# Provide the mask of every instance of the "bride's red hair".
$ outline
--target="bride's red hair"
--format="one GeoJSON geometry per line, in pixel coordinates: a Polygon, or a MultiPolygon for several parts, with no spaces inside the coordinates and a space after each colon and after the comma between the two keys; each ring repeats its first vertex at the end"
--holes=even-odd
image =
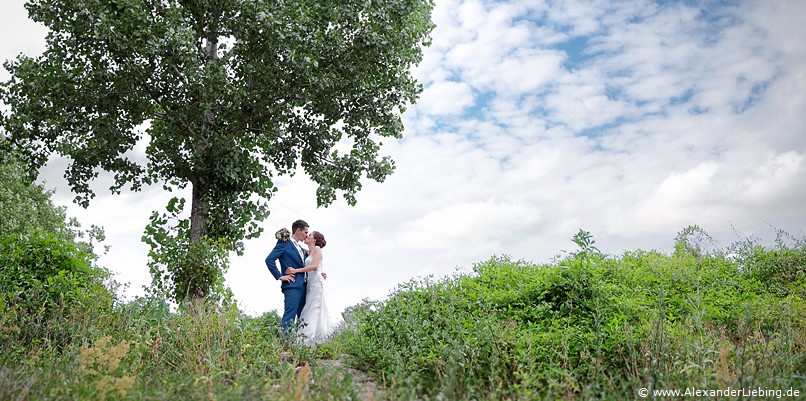
{"type": "Polygon", "coordinates": [[[324,248],[326,244],[326,241],[324,237],[321,233],[317,231],[313,231],[312,235],[315,240],[315,245],[321,247],[319,248],[324,248]]]}

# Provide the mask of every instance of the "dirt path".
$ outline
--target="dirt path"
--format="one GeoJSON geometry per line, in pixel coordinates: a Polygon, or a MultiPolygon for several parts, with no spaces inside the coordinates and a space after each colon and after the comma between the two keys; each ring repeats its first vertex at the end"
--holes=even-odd
{"type": "Polygon", "coordinates": [[[356,381],[361,387],[361,391],[360,396],[363,401],[384,401],[383,392],[382,391],[369,375],[359,370],[351,368],[345,365],[343,360],[340,357],[339,359],[323,360],[317,360],[317,363],[327,367],[329,372],[334,368],[339,368],[348,371],[355,377],[356,381]]]}

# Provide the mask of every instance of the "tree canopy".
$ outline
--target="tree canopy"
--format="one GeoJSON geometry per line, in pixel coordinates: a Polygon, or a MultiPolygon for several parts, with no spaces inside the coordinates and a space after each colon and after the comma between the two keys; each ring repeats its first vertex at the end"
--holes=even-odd
{"type": "MultiPolygon", "coordinates": [[[[277,189],[272,180],[279,175],[295,173],[299,167],[318,185],[317,205],[328,206],[340,194],[352,205],[365,177],[381,182],[394,170],[393,160],[379,154],[382,139],[402,137],[401,113],[416,100],[421,88],[411,73],[430,41],[432,0],[329,0],[303,1],[223,0],[33,0],[25,4],[31,18],[49,27],[46,50],[36,59],[23,55],[4,64],[12,77],[0,87],[0,99],[9,107],[1,121],[11,146],[25,155],[30,168],[40,169],[52,154],[72,159],[65,176],[79,204],[86,206],[95,195],[89,184],[102,170],[114,174],[113,193],[126,187],[136,191],[149,184],[162,183],[167,190],[192,186],[190,217],[178,235],[186,237],[186,246],[206,238],[238,250],[243,239],[260,235],[259,223],[268,215],[268,200],[277,189]],[[146,143],[145,159],[135,152],[135,144],[146,143]]],[[[206,287],[187,282],[184,290],[192,294],[203,294],[206,287]]],[[[185,204],[174,199],[168,212],[185,204]]],[[[166,222],[155,215],[151,223],[166,222]]]]}

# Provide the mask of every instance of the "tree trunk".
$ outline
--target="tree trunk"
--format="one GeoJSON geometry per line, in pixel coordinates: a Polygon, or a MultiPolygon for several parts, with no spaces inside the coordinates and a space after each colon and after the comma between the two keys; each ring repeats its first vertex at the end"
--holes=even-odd
{"type": "Polygon", "coordinates": [[[198,180],[193,180],[191,184],[192,186],[192,199],[190,223],[190,244],[193,244],[199,241],[205,234],[206,230],[205,228],[206,224],[207,202],[203,196],[203,191],[198,180]]]}
{"type": "MultiPolygon", "coordinates": [[[[198,176],[191,179],[192,191],[192,197],[189,240],[190,251],[196,243],[200,241],[206,234],[206,230],[208,207],[208,202],[205,198],[205,189],[198,176]]],[[[212,133],[206,132],[206,127],[211,126],[215,117],[215,112],[209,111],[203,117],[204,120],[201,138],[197,138],[197,142],[194,150],[197,156],[201,156],[210,146],[210,142],[204,137],[212,133]]],[[[208,289],[203,287],[200,282],[191,281],[188,285],[188,296],[193,303],[203,300],[208,289]]],[[[205,51],[208,63],[215,62],[218,58],[218,39],[214,37],[207,39],[207,43],[205,47],[205,51]]],[[[198,277],[196,273],[205,270],[197,263],[203,263],[194,258],[194,262],[188,267],[194,274],[188,275],[191,277],[198,277]]]]}
{"type": "MultiPolygon", "coordinates": [[[[192,188],[192,198],[190,222],[189,245],[188,252],[196,252],[199,250],[194,249],[194,244],[198,243],[206,233],[207,211],[208,202],[204,198],[203,194],[204,192],[197,178],[191,182],[192,188]]],[[[205,270],[199,263],[205,263],[194,256],[190,265],[185,267],[191,271],[183,277],[190,277],[191,278],[187,284],[187,292],[185,295],[192,304],[196,304],[204,300],[207,294],[208,289],[204,287],[203,281],[205,282],[210,280],[199,280],[201,272],[205,270]]]]}
{"type": "MultiPolygon", "coordinates": [[[[191,179],[192,189],[192,199],[191,218],[190,241],[191,244],[199,241],[206,233],[206,218],[208,202],[204,197],[204,189],[198,177],[191,179]]],[[[197,156],[202,156],[211,145],[206,138],[213,133],[207,132],[207,127],[211,126],[215,118],[215,113],[208,111],[203,117],[203,122],[202,137],[198,138],[194,150],[197,156]]],[[[207,38],[207,43],[205,47],[205,51],[208,63],[214,63],[218,58],[217,52],[218,42],[217,38],[207,38]]]]}

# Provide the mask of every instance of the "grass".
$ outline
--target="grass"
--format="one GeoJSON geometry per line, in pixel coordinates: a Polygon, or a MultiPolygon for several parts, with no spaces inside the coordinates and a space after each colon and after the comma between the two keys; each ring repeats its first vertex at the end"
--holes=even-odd
{"type": "Polygon", "coordinates": [[[4,350],[0,373],[0,399],[120,400],[125,399],[239,400],[248,399],[297,400],[301,399],[324,400],[356,399],[360,390],[346,370],[326,373],[316,361],[317,355],[311,348],[292,346],[293,358],[287,361],[280,358],[282,348],[277,330],[279,319],[274,312],[255,318],[245,316],[234,308],[204,305],[185,307],[179,312],[172,312],[162,301],[141,299],[135,302],[117,306],[94,325],[77,335],[69,345],[56,349],[46,342],[41,342],[23,351],[4,350]]]}
{"type": "MultiPolygon", "coordinates": [[[[802,240],[780,241],[771,249],[748,240],[725,249],[705,252],[693,238],[702,233],[695,228],[682,232],[673,255],[637,250],[617,256],[601,255],[589,234],[581,231],[574,239],[580,250],[542,265],[497,255],[474,266],[474,272],[438,280],[423,278],[401,284],[385,301],[367,301],[346,311],[347,327],[330,343],[314,348],[294,345],[292,360],[282,360],[278,316],[274,311],[255,318],[244,315],[234,305],[194,304],[172,310],[164,300],[143,298],[124,303],[99,298],[94,304],[83,298],[80,309],[64,303],[41,313],[9,294],[0,295],[0,400],[131,400],[154,399],[221,400],[361,400],[361,384],[350,370],[322,362],[336,357],[374,377],[389,400],[461,400],[636,399],[640,389],[797,389],[806,392],[806,246],[802,240]]],[[[653,399],[683,399],[666,395],[653,399]]]]}

